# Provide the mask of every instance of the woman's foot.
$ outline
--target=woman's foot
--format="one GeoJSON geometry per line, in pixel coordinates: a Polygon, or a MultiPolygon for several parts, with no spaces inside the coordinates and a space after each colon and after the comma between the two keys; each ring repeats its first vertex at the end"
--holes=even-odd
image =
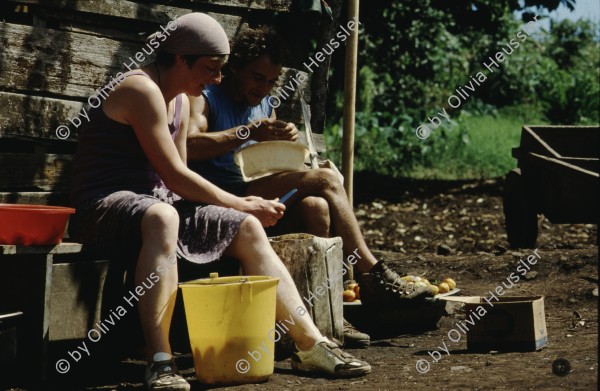
{"type": "Polygon", "coordinates": [[[164,360],[156,357],[162,353],[159,353],[154,356],[152,363],[149,363],[146,370],[145,381],[146,388],[151,391],[190,391],[190,384],[181,376],[172,357],[164,360]]]}
{"type": "Polygon", "coordinates": [[[308,351],[303,351],[297,350],[292,357],[292,368],[297,371],[307,373],[322,374],[337,378],[345,378],[363,376],[371,372],[371,366],[366,362],[356,359],[351,355],[341,350],[339,346],[324,337],[321,341],[317,343],[308,351]]]}

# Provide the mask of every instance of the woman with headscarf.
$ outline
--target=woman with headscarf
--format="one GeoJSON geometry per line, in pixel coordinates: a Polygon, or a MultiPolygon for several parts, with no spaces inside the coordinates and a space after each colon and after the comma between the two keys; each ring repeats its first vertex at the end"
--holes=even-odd
{"type": "MultiPolygon", "coordinates": [[[[72,202],[78,211],[70,223],[70,234],[89,248],[113,254],[129,254],[135,260],[135,297],[128,297],[129,304],[137,304],[145,340],[150,354],[145,380],[149,390],[189,390],[189,384],[176,370],[168,337],[177,288],[177,256],[202,265],[227,255],[239,259],[245,275],[267,275],[280,278],[277,294],[277,319],[289,319],[298,308],[305,309],[291,276],[270,245],[262,227],[274,225],[283,214],[286,206],[276,201],[255,197],[238,197],[219,189],[186,167],[186,139],[190,104],[185,94],[199,96],[206,85],[220,83],[220,71],[229,53],[229,44],[225,32],[216,20],[204,14],[192,13],[178,18],[168,31],[158,32],[149,37],[149,44],[158,44],[156,62],[121,75],[119,83],[99,107],[90,112],[89,122],[80,132],[74,172],[72,202]]],[[[297,350],[292,359],[292,366],[299,371],[327,374],[336,377],[360,376],[370,372],[370,366],[342,351],[322,335],[308,316],[295,317],[295,325],[287,332],[296,343],[297,350]]]]}

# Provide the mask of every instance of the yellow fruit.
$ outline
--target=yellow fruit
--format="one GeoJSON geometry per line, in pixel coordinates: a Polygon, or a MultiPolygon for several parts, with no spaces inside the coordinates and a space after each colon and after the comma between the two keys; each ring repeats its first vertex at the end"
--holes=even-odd
{"type": "Polygon", "coordinates": [[[450,291],[449,285],[447,283],[443,282],[438,285],[439,291],[439,293],[446,293],[450,291]]]}
{"type": "Polygon", "coordinates": [[[452,290],[456,288],[456,282],[451,278],[446,278],[442,281],[448,284],[450,290],[452,290]]]}
{"type": "Polygon", "coordinates": [[[346,287],[347,290],[354,290],[357,285],[358,287],[358,284],[356,283],[349,283],[346,287]]]}
{"type": "Polygon", "coordinates": [[[431,288],[432,293],[434,296],[439,293],[440,290],[438,286],[434,285],[430,285],[430,290],[431,288]]]}
{"type": "Polygon", "coordinates": [[[353,292],[354,290],[356,300],[359,300],[361,298],[360,295],[360,288],[358,284],[356,284],[353,288],[353,292]]]}
{"type": "Polygon", "coordinates": [[[351,302],[355,300],[356,298],[356,296],[353,290],[345,290],[343,293],[343,301],[346,302],[351,302]]]}
{"type": "Polygon", "coordinates": [[[401,277],[402,280],[410,282],[413,281],[413,276],[408,275],[406,276],[401,277]]]}

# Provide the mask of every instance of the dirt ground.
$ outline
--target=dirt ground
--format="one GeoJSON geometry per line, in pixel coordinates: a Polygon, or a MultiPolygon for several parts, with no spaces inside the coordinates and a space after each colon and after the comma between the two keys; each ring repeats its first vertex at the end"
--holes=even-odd
{"type": "MultiPolygon", "coordinates": [[[[466,341],[464,335],[457,343],[449,341],[447,334],[464,315],[460,310],[441,320],[439,328],[431,331],[375,339],[370,348],[348,351],[372,364],[373,372],[366,377],[348,380],[332,380],[299,376],[291,373],[289,359],[276,363],[275,373],[267,383],[221,388],[236,390],[273,390],[292,389],[315,390],[432,390],[500,390],[533,389],[556,390],[596,390],[598,377],[598,254],[596,225],[555,225],[541,219],[537,246],[541,259],[510,291],[511,296],[544,296],[548,341],[548,346],[537,352],[511,353],[474,353],[466,350],[466,341]],[[558,358],[568,359],[572,371],[566,376],[553,375],[552,364],[558,358]],[[435,364],[427,353],[442,345],[444,340],[450,350],[435,364]],[[416,361],[429,358],[430,368],[425,374],[416,370],[416,361]]],[[[439,278],[445,276],[453,277],[461,290],[460,295],[484,295],[497,286],[516,270],[519,260],[531,254],[531,250],[509,250],[507,244],[502,211],[502,182],[498,180],[456,182],[392,181],[374,176],[357,176],[356,181],[357,216],[370,246],[397,271],[439,278]]],[[[85,377],[77,387],[56,386],[45,389],[141,390],[144,363],[140,360],[129,359],[121,363],[117,371],[108,370],[105,376],[85,377]]],[[[190,355],[178,356],[177,363],[191,382],[193,390],[207,389],[194,379],[193,363],[190,355]]]]}

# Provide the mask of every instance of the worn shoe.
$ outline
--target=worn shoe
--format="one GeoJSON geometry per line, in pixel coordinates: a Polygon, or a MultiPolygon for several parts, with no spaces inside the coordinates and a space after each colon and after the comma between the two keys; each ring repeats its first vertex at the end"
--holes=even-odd
{"type": "Polygon", "coordinates": [[[362,274],[360,278],[361,292],[361,298],[365,305],[375,307],[404,306],[417,305],[421,304],[423,299],[434,295],[430,287],[417,287],[413,284],[409,284],[405,281],[395,272],[387,267],[387,266],[382,260],[373,267],[369,273],[362,274]]]}
{"type": "Polygon", "coordinates": [[[297,350],[292,357],[292,368],[297,371],[308,373],[322,374],[337,378],[346,378],[363,376],[371,372],[371,366],[366,362],[356,359],[351,355],[341,350],[339,346],[325,338],[316,344],[309,351],[303,351],[297,350]]]}
{"type": "Polygon", "coordinates": [[[153,391],[190,391],[190,384],[181,376],[177,368],[173,359],[160,361],[155,361],[146,368],[145,383],[148,390],[153,391]]]}
{"type": "Polygon", "coordinates": [[[350,323],[344,319],[343,322],[344,344],[344,348],[367,348],[370,344],[370,337],[369,335],[358,330],[350,323]]]}

